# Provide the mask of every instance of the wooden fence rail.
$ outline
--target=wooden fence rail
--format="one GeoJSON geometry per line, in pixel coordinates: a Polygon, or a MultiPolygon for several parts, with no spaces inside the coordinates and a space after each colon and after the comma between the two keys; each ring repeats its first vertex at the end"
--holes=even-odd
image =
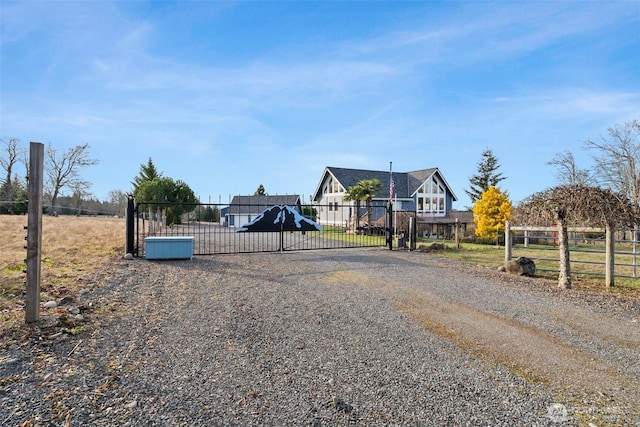
{"type": "MultiPolygon", "coordinates": [[[[574,248],[571,252],[594,253],[602,253],[606,256],[604,261],[571,261],[586,264],[596,264],[604,266],[604,273],[587,272],[590,274],[604,274],[606,286],[614,286],[614,277],[630,277],[637,278],[637,258],[640,254],[637,249],[638,243],[638,230],[616,230],[605,228],[583,227],[570,227],[566,230],[574,237],[569,240],[574,242],[576,247],[579,241],[603,244],[604,250],[595,248],[586,250],[574,248]],[[629,267],[633,270],[631,275],[615,275],[615,265],[629,267]],[[626,242],[631,244],[631,252],[616,251],[616,242],[626,242]],[[632,262],[628,264],[615,263],[616,254],[632,257],[632,262]],[[632,240],[616,240],[615,235],[622,232],[624,237],[628,232],[632,235],[632,240]],[[604,239],[588,237],[588,235],[604,235],[604,239]],[[579,239],[578,235],[583,235],[579,239]]],[[[505,227],[505,263],[513,258],[513,248],[530,248],[530,242],[536,239],[554,239],[554,246],[556,237],[560,235],[558,227],[538,226],[513,226],[506,222],[505,227]],[[522,239],[521,246],[515,242],[516,237],[522,239]],[[521,232],[523,235],[515,236],[515,232],[521,232]],[[543,235],[534,233],[548,233],[543,235]]],[[[551,261],[559,261],[558,259],[540,258],[540,260],[551,261]]]]}

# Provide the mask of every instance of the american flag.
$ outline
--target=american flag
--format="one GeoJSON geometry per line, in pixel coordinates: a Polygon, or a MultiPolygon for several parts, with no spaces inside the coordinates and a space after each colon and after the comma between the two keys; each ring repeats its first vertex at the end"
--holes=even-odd
{"type": "Polygon", "coordinates": [[[390,201],[393,200],[394,186],[394,181],[392,177],[390,178],[389,193],[389,199],[390,201]]]}

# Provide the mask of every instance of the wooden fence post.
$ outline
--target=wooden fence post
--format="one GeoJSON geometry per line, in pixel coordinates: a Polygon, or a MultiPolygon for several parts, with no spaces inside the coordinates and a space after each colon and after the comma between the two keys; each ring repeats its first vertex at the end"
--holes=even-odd
{"type": "Polygon", "coordinates": [[[40,314],[41,254],[42,232],[42,199],[43,181],[44,147],[43,143],[31,142],[30,147],[28,187],[28,208],[27,243],[26,247],[27,251],[26,266],[27,271],[26,294],[25,319],[27,323],[39,322],[40,314]]]}
{"type": "Polygon", "coordinates": [[[505,265],[512,257],[512,246],[510,225],[509,221],[505,221],[505,265]]]}
{"type": "Polygon", "coordinates": [[[605,284],[607,288],[609,288],[615,285],[614,280],[615,272],[615,230],[611,225],[607,224],[606,226],[605,245],[606,249],[605,276],[605,284]]]}

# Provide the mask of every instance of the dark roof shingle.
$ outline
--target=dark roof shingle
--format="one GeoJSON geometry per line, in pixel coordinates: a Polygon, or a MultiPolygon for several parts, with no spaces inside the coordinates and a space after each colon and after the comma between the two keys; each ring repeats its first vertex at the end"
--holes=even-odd
{"type": "Polygon", "coordinates": [[[327,167],[327,169],[346,189],[365,179],[376,179],[380,181],[382,185],[380,190],[373,198],[383,198],[388,197],[389,191],[390,177],[393,176],[394,186],[394,195],[400,198],[409,198],[426,179],[438,170],[437,168],[432,168],[409,172],[394,172],[391,174],[385,171],[378,171],[358,169],[353,169],[333,167],[327,167]]]}

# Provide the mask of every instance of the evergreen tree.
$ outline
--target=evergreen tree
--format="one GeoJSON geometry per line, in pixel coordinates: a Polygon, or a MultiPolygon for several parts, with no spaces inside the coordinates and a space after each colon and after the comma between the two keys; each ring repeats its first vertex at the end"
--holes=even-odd
{"type": "Polygon", "coordinates": [[[254,194],[254,195],[258,196],[267,195],[266,191],[263,185],[261,183],[256,190],[254,194]]]}
{"type": "Polygon", "coordinates": [[[142,164],[140,166],[140,172],[138,176],[134,177],[132,184],[134,187],[133,192],[134,194],[138,192],[138,188],[140,187],[142,183],[156,179],[162,177],[162,173],[158,171],[152,161],[150,156],[146,165],[142,164]]]}
{"type": "Polygon", "coordinates": [[[134,194],[136,201],[149,203],[150,212],[155,212],[162,211],[166,213],[167,219],[167,225],[177,224],[181,224],[181,214],[193,211],[196,207],[198,200],[190,187],[183,181],[179,180],[175,181],[168,177],[156,177],[156,178],[142,182],[134,194]]]}
{"type": "Polygon", "coordinates": [[[196,221],[213,222],[219,222],[220,216],[220,209],[216,206],[207,206],[202,209],[197,209],[195,217],[196,221]]]}
{"type": "Polygon", "coordinates": [[[14,213],[14,192],[15,187],[12,181],[12,174],[14,173],[14,169],[21,157],[25,156],[25,150],[20,147],[20,140],[16,138],[7,139],[0,139],[0,143],[2,144],[2,154],[0,157],[0,166],[5,173],[4,180],[0,189],[0,202],[5,202],[8,213],[14,213]]]}
{"type": "Polygon", "coordinates": [[[478,169],[476,174],[470,177],[470,188],[464,192],[470,197],[472,203],[474,203],[481,198],[483,193],[488,190],[491,186],[497,186],[497,184],[507,178],[497,171],[500,166],[498,160],[494,155],[491,149],[486,149],[481,155],[481,159],[478,163],[478,169]]]}
{"type": "Polygon", "coordinates": [[[152,179],[141,180],[139,185],[136,188],[134,192],[134,197],[137,202],[148,203],[158,203],[167,201],[167,196],[169,192],[169,187],[170,183],[168,179],[156,176],[152,179]]]}
{"type": "Polygon", "coordinates": [[[315,221],[317,220],[317,209],[312,206],[308,205],[304,205],[303,204],[302,209],[303,216],[312,220],[315,221]]]}
{"type": "Polygon", "coordinates": [[[27,208],[28,190],[25,182],[15,175],[10,183],[4,182],[0,187],[0,214],[23,214],[27,212],[27,208]]]}

